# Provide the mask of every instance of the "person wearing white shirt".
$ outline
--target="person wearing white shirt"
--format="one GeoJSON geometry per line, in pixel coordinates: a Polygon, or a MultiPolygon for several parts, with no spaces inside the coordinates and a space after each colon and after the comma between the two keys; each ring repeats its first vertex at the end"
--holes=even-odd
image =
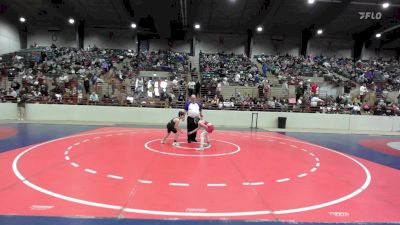
{"type": "Polygon", "coordinates": [[[192,80],[188,82],[188,87],[189,95],[195,94],[194,93],[194,91],[196,83],[192,80]]]}
{"type": "Polygon", "coordinates": [[[311,106],[311,107],[315,107],[318,106],[319,101],[320,102],[325,102],[323,100],[315,96],[311,98],[311,104],[310,102],[311,106]]]}
{"type": "Polygon", "coordinates": [[[162,80],[160,83],[160,88],[161,88],[163,92],[166,92],[167,86],[168,85],[167,80],[162,80]]]}
{"type": "Polygon", "coordinates": [[[152,98],[153,97],[153,93],[154,89],[152,84],[152,80],[149,80],[147,84],[147,93],[148,97],[152,98]]]}
{"type": "Polygon", "coordinates": [[[157,98],[158,97],[160,96],[159,87],[159,82],[157,79],[154,83],[154,94],[157,98]]]}
{"type": "Polygon", "coordinates": [[[368,91],[368,90],[365,84],[363,84],[362,86],[361,84],[359,91],[360,89],[360,98],[361,102],[365,102],[364,101],[365,96],[368,91]]]}
{"type": "Polygon", "coordinates": [[[361,115],[361,108],[359,104],[355,104],[352,109],[351,112],[353,114],[357,115],[361,115]]]}
{"type": "Polygon", "coordinates": [[[196,132],[190,134],[191,131],[195,130],[198,126],[196,122],[194,121],[198,120],[203,117],[202,112],[202,107],[200,103],[196,102],[196,98],[195,94],[190,96],[190,101],[189,101],[185,104],[184,109],[187,115],[188,115],[187,120],[187,126],[188,136],[187,134],[188,140],[187,138],[188,143],[195,142],[197,142],[196,137],[196,132]]]}
{"type": "Polygon", "coordinates": [[[238,72],[235,76],[235,82],[238,83],[239,83],[240,79],[240,75],[238,72]]]}
{"type": "Polygon", "coordinates": [[[98,103],[99,102],[99,98],[97,94],[94,92],[93,91],[89,98],[89,102],[94,103],[98,103]]]}

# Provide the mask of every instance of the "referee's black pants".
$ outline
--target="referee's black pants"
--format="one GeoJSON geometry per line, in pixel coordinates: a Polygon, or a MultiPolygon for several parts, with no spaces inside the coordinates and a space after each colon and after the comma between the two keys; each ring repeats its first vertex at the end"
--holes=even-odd
{"type": "MultiPolygon", "coordinates": [[[[193,118],[189,116],[187,118],[187,129],[188,133],[194,130],[198,127],[198,124],[195,123],[194,118],[193,118]]],[[[196,142],[196,136],[197,132],[195,132],[191,134],[188,134],[188,139],[187,139],[189,143],[192,142],[196,142]]]]}

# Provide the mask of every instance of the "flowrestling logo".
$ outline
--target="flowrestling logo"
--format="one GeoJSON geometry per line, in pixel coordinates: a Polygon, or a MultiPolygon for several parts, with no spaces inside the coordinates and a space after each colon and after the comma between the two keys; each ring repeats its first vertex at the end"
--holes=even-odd
{"type": "Polygon", "coordinates": [[[365,20],[369,19],[376,20],[380,20],[382,17],[382,13],[380,12],[359,12],[360,18],[361,19],[365,19],[365,20]]]}

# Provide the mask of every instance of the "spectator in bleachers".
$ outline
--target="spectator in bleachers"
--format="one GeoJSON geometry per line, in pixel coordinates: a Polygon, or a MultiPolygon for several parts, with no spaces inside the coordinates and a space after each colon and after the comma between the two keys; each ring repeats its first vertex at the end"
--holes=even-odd
{"type": "Polygon", "coordinates": [[[13,98],[17,98],[18,95],[15,89],[11,88],[10,87],[8,94],[8,96],[11,96],[13,98]]]}
{"type": "Polygon", "coordinates": [[[311,87],[311,92],[313,96],[316,96],[317,94],[318,85],[314,82],[312,82],[311,85],[310,89],[311,87]]]}
{"type": "MultiPolygon", "coordinates": [[[[136,82],[146,84],[147,82],[137,78],[137,68],[145,69],[172,71],[174,77],[180,76],[187,66],[188,62],[186,54],[165,51],[138,53],[128,50],[108,50],[93,48],[86,50],[67,48],[56,48],[39,49],[29,56],[16,54],[12,54],[10,67],[9,81],[14,81],[20,85],[19,89],[13,83],[13,89],[17,89],[17,96],[19,91],[24,92],[31,96],[33,101],[55,101],[61,103],[76,103],[84,100],[79,95],[82,82],[87,94],[94,91],[102,95],[102,88],[106,90],[111,89],[111,94],[127,95],[124,91],[117,92],[125,86],[124,82],[128,79],[132,92],[138,90],[147,91],[146,85],[136,86],[136,82]],[[81,80],[86,77],[95,80],[93,90],[81,80]],[[107,73],[102,72],[104,62],[108,65],[107,73]],[[54,82],[46,81],[48,75],[55,77],[54,82]],[[96,88],[96,84],[103,80],[105,84],[96,88]],[[132,80],[136,81],[133,89],[132,80]],[[43,52],[47,57],[41,57],[43,52]]],[[[378,97],[382,97],[387,103],[388,108],[394,108],[393,104],[390,105],[389,92],[400,88],[399,63],[395,60],[383,61],[382,59],[360,60],[353,64],[351,59],[333,57],[331,58],[319,56],[311,57],[295,57],[287,56],[264,56],[256,58],[267,70],[262,69],[262,73],[270,71],[277,76],[283,90],[286,81],[291,85],[297,85],[305,76],[320,76],[325,75],[337,86],[343,86],[345,79],[351,80],[344,92],[348,95],[356,82],[366,82],[376,87],[368,86],[373,94],[375,89],[378,97]]],[[[200,65],[204,80],[203,85],[206,91],[206,99],[209,99],[220,93],[220,80],[224,85],[232,85],[255,86],[262,81],[257,68],[248,58],[242,55],[226,54],[201,54],[200,65]]],[[[160,82],[158,86],[160,88],[159,97],[163,99],[164,92],[173,92],[177,97],[180,93],[182,102],[184,98],[184,90],[180,78],[173,81],[172,89],[163,87],[164,81],[160,82]]],[[[318,93],[314,91],[313,84],[309,88],[309,82],[304,82],[303,90],[304,102],[310,101],[309,90],[318,97],[318,93]]],[[[343,106],[350,105],[348,98],[344,95],[341,99],[343,106]]],[[[245,105],[250,105],[250,99],[238,99],[239,106],[245,101],[245,105]]],[[[155,88],[151,87],[153,96],[157,96],[155,88]]],[[[196,81],[194,93],[198,94],[196,81]]],[[[358,103],[353,99],[353,107],[358,103]]],[[[157,81],[153,81],[155,87],[157,81]]],[[[255,103],[255,99],[251,99],[255,103]]]]}
{"type": "Polygon", "coordinates": [[[97,92],[92,92],[89,98],[89,103],[96,104],[100,103],[99,102],[99,98],[97,94],[95,93],[97,92]]]}
{"type": "Polygon", "coordinates": [[[196,96],[200,96],[200,94],[201,84],[199,78],[196,82],[195,87],[195,94],[196,96]]]}
{"type": "Polygon", "coordinates": [[[264,80],[263,85],[263,94],[265,99],[268,99],[270,96],[271,87],[268,80],[264,80]]]}
{"type": "Polygon", "coordinates": [[[287,98],[288,100],[289,96],[289,89],[288,82],[286,81],[284,81],[282,85],[283,93],[286,99],[287,98]]]}
{"type": "Polygon", "coordinates": [[[361,115],[361,108],[359,104],[357,103],[356,102],[353,106],[353,108],[351,110],[351,114],[356,115],[361,115]]]}
{"type": "Polygon", "coordinates": [[[90,82],[88,78],[86,77],[85,77],[83,85],[84,85],[84,87],[86,95],[88,95],[90,92],[90,82]]]}
{"type": "Polygon", "coordinates": [[[371,113],[370,112],[370,108],[371,108],[370,104],[366,101],[361,105],[362,110],[367,114],[371,113]]]}
{"type": "Polygon", "coordinates": [[[311,104],[310,102],[311,107],[317,107],[319,105],[324,103],[324,101],[318,97],[314,96],[315,97],[311,97],[311,104]]]}
{"type": "Polygon", "coordinates": [[[267,78],[268,66],[266,62],[265,62],[263,63],[262,64],[262,68],[263,76],[266,80],[267,78]]]}
{"type": "Polygon", "coordinates": [[[254,85],[254,76],[258,71],[256,65],[250,61],[247,57],[243,55],[228,54],[222,53],[212,54],[208,54],[200,53],[200,71],[203,75],[203,78],[214,78],[212,77],[221,78],[227,78],[228,84],[235,83],[238,85],[254,85]],[[239,72],[240,74],[240,78],[236,77],[239,72]]]}
{"type": "Polygon", "coordinates": [[[360,100],[363,101],[364,101],[365,97],[368,92],[368,90],[366,86],[366,84],[362,84],[359,89],[360,94],[359,92],[360,100]]]}
{"type": "Polygon", "coordinates": [[[195,89],[196,83],[192,80],[191,79],[188,83],[188,95],[190,96],[194,94],[195,94],[195,89]]]}
{"type": "Polygon", "coordinates": [[[15,80],[14,80],[11,85],[11,88],[17,92],[19,92],[19,90],[21,86],[19,83],[20,82],[18,82],[15,80]]]}
{"type": "Polygon", "coordinates": [[[295,91],[296,97],[296,101],[298,101],[298,100],[302,95],[303,97],[304,92],[304,88],[302,87],[304,87],[302,82],[300,82],[296,87],[295,91]]]}
{"type": "Polygon", "coordinates": [[[215,96],[220,96],[222,92],[222,83],[220,80],[217,84],[215,96]]]}

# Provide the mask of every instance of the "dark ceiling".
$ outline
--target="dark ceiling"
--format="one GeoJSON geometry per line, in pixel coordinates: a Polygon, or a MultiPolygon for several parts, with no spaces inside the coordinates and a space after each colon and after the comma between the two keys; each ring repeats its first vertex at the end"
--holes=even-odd
{"type": "MultiPolygon", "coordinates": [[[[65,26],[67,17],[74,17],[79,21],[84,19],[86,27],[98,27],[128,29],[131,22],[139,23],[138,32],[156,33],[160,37],[173,37],[177,39],[184,35],[193,32],[193,23],[201,23],[201,32],[232,33],[245,33],[249,29],[254,30],[257,25],[262,25],[264,29],[263,34],[286,36],[300,36],[303,29],[307,27],[324,28],[324,36],[338,38],[352,38],[353,34],[364,30],[376,23],[380,24],[379,32],[399,24],[400,24],[400,0],[391,0],[392,6],[388,9],[384,9],[378,4],[383,1],[377,0],[316,0],[315,4],[309,5],[306,0],[0,0],[1,4],[6,7],[3,13],[17,17],[21,15],[27,17],[29,25],[44,26],[65,26]],[[365,19],[360,19],[359,12],[379,12],[383,14],[381,20],[365,19]]],[[[388,37],[392,40],[384,45],[398,47],[399,29],[395,29],[388,37]]]]}

